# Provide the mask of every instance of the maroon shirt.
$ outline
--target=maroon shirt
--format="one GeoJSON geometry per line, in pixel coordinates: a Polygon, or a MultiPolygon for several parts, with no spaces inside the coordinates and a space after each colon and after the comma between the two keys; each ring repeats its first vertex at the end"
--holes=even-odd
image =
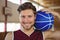
{"type": "Polygon", "coordinates": [[[14,33],[14,40],[43,40],[43,36],[41,31],[40,30],[36,30],[29,36],[24,33],[20,30],[16,31],[14,33]]]}

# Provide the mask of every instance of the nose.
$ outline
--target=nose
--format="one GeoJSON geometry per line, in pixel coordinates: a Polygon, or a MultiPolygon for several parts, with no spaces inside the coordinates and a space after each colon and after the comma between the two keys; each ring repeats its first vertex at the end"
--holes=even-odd
{"type": "Polygon", "coordinates": [[[27,17],[25,17],[24,20],[24,22],[29,22],[29,18],[27,17]]]}

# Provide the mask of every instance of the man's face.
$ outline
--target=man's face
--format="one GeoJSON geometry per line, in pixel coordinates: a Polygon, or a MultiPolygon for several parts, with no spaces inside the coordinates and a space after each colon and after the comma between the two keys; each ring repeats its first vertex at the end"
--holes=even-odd
{"type": "Polygon", "coordinates": [[[20,18],[20,23],[24,29],[29,30],[34,26],[35,18],[36,18],[34,14],[33,10],[29,9],[27,9],[20,12],[19,20],[20,18]]]}

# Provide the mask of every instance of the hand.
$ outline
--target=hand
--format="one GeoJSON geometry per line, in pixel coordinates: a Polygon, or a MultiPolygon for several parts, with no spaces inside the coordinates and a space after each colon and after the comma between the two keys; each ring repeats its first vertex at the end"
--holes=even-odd
{"type": "Polygon", "coordinates": [[[43,12],[50,13],[54,16],[58,18],[60,21],[60,14],[57,12],[56,12],[53,10],[46,8],[40,10],[43,12]]]}

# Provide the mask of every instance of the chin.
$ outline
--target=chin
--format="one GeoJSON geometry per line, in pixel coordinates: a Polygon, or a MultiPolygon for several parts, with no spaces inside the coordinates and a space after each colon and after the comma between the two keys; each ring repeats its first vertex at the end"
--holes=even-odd
{"type": "Polygon", "coordinates": [[[34,25],[35,24],[31,25],[27,25],[29,26],[23,25],[22,26],[23,28],[27,30],[30,30],[34,25]]]}
{"type": "Polygon", "coordinates": [[[31,27],[29,28],[24,28],[27,30],[31,29],[31,27]]]}
{"type": "Polygon", "coordinates": [[[26,27],[28,28],[24,28],[24,29],[29,30],[33,27],[26,27]]]}
{"type": "Polygon", "coordinates": [[[25,30],[29,30],[31,29],[27,29],[25,30]]]}

